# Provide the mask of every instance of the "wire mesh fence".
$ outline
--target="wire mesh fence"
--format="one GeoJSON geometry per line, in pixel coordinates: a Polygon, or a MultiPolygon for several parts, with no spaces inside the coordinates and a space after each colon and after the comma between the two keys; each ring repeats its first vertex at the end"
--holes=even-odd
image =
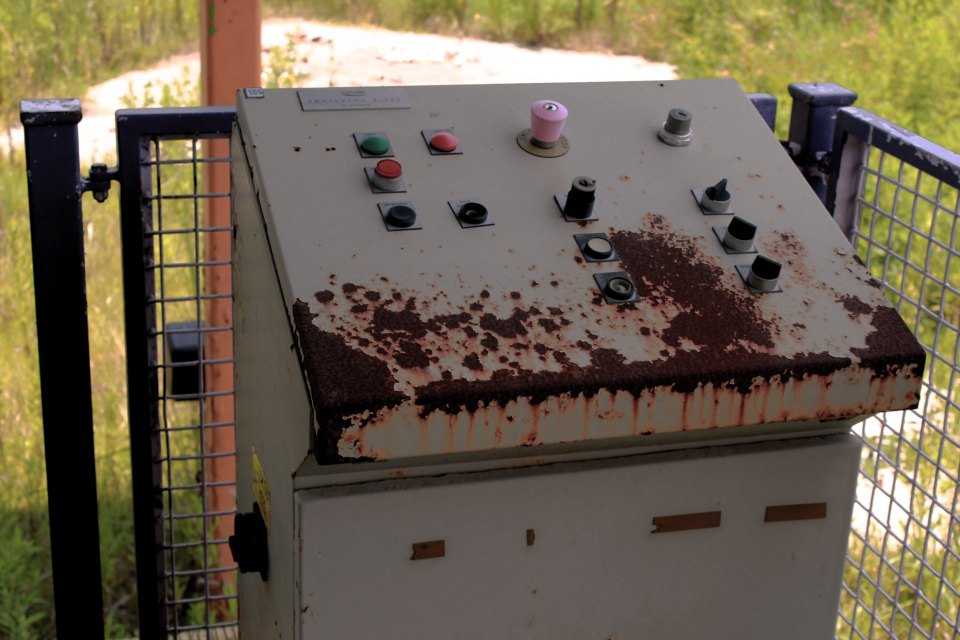
{"type": "Polygon", "coordinates": [[[149,364],[157,370],[159,392],[156,431],[159,437],[160,494],[162,498],[163,537],[162,541],[165,623],[170,637],[227,638],[237,622],[236,569],[226,545],[235,512],[235,487],[232,408],[232,357],[230,314],[211,313],[211,306],[233,303],[229,285],[231,225],[215,226],[208,222],[207,209],[215,199],[229,202],[229,192],[207,192],[205,175],[213,164],[229,164],[229,157],[205,152],[215,148],[196,138],[173,140],[152,137],[141,165],[149,171],[150,185],[143,193],[153,215],[144,232],[150,249],[145,256],[146,274],[154,293],[147,298],[148,317],[154,317],[155,361],[149,364]]]}
{"type": "MultiPolygon", "coordinates": [[[[958,432],[958,332],[960,328],[960,196],[958,184],[927,164],[904,161],[916,151],[908,145],[874,146],[869,135],[860,130],[860,147],[852,182],[853,218],[845,223],[857,253],[884,288],[927,351],[928,361],[920,404],[917,410],[883,414],[856,427],[865,444],[849,545],[837,631],[837,638],[955,638],[960,612],[960,516],[957,499],[960,482],[960,436],[958,432]]],[[[155,454],[161,535],[163,624],[169,637],[210,639],[236,636],[236,570],[226,544],[235,511],[231,314],[215,311],[217,306],[230,310],[230,225],[209,223],[208,207],[229,204],[229,188],[208,192],[206,174],[215,166],[230,163],[226,145],[211,146],[205,135],[175,136],[149,134],[141,147],[142,203],[146,252],[144,256],[151,367],[156,373],[158,391],[152,427],[158,437],[155,454]],[[183,357],[182,344],[198,344],[195,356],[183,357]]]]}
{"type": "MultiPolygon", "coordinates": [[[[858,155],[848,234],[857,253],[882,286],[928,354],[920,402],[916,410],[886,413],[865,421],[855,428],[865,444],[859,479],[840,606],[837,638],[956,638],[960,613],[960,512],[958,506],[960,463],[958,336],[960,329],[960,196],[956,183],[936,168],[944,163],[917,162],[926,155],[903,139],[876,147],[881,137],[869,120],[846,119],[859,131],[860,140],[852,146],[858,155]]],[[[884,130],[882,140],[891,141],[884,130]]]]}

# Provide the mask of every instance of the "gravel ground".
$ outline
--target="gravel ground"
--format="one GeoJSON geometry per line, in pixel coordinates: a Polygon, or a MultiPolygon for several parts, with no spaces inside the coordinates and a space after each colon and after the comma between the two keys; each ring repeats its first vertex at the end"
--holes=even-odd
{"type": "MultiPolygon", "coordinates": [[[[262,25],[262,43],[265,53],[272,47],[294,42],[300,71],[307,76],[302,86],[360,86],[638,80],[661,80],[676,77],[670,64],[648,62],[641,57],[523,47],[474,39],[396,32],[376,28],[343,26],[292,19],[268,19],[262,25]]],[[[196,82],[200,72],[199,52],[170,57],[148,69],[129,72],[91,88],[83,100],[84,118],[79,127],[81,157],[87,161],[101,160],[114,154],[114,111],[124,107],[123,96],[143,94],[147,87],[186,80],[196,82]]],[[[14,145],[22,146],[22,130],[13,130],[14,145]]],[[[6,137],[0,141],[0,149],[6,149],[6,137]]]]}

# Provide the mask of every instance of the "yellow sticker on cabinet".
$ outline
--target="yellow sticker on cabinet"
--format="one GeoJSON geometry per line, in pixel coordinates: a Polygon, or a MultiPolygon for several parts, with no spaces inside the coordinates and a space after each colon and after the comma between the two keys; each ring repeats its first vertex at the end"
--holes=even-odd
{"type": "Polygon", "coordinates": [[[269,535],[271,530],[270,489],[263,467],[255,449],[252,447],[253,487],[254,496],[258,504],[269,535]]]}

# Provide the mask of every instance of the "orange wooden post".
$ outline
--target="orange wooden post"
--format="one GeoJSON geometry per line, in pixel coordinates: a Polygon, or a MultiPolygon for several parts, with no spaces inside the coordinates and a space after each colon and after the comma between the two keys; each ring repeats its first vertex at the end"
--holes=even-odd
{"type": "MultiPolygon", "coordinates": [[[[246,87],[259,87],[261,82],[261,21],[260,0],[200,0],[201,32],[202,98],[205,105],[235,105],[237,90],[246,87]]],[[[209,361],[230,360],[233,354],[232,331],[205,333],[204,358],[209,361]]],[[[208,398],[203,408],[208,424],[234,424],[234,406],[232,394],[208,398]]],[[[233,390],[233,367],[229,364],[209,364],[204,369],[204,387],[209,392],[233,390]]],[[[209,327],[228,327],[232,325],[232,299],[208,299],[205,309],[204,326],[209,327]]],[[[210,458],[206,464],[207,481],[211,483],[236,482],[235,457],[225,456],[210,458]]],[[[213,266],[204,268],[205,294],[229,294],[231,290],[231,270],[229,266],[213,266]]],[[[205,164],[205,187],[207,193],[227,193],[230,188],[229,164],[224,163],[205,164]]],[[[234,430],[232,426],[207,429],[205,445],[207,453],[224,453],[234,451],[234,430]]],[[[207,261],[229,260],[231,255],[231,232],[208,232],[205,244],[207,261]]],[[[228,227],[231,221],[230,198],[207,199],[206,222],[209,228],[228,227]]],[[[236,505],[235,486],[215,486],[206,493],[208,510],[215,512],[228,511],[236,505]]],[[[206,158],[225,157],[229,154],[229,141],[216,140],[205,143],[206,158]]],[[[214,518],[214,537],[225,540],[233,531],[233,517],[214,518]]],[[[229,566],[233,561],[227,545],[218,546],[219,566],[229,566]]],[[[212,574],[212,592],[222,591],[224,575],[212,574]]]]}

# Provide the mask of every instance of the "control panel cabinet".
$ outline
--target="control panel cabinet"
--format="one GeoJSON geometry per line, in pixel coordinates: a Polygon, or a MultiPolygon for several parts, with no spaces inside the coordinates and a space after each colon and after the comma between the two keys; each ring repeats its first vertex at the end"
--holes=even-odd
{"type": "Polygon", "coordinates": [[[735,82],[714,80],[642,83],[242,90],[232,144],[235,251],[238,501],[243,514],[232,545],[243,570],[239,583],[241,633],[252,638],[798,638],[832,638],[860,451],[848,427],[864,415],[916,405],[924,359],[922,350],[735,82]]]}

